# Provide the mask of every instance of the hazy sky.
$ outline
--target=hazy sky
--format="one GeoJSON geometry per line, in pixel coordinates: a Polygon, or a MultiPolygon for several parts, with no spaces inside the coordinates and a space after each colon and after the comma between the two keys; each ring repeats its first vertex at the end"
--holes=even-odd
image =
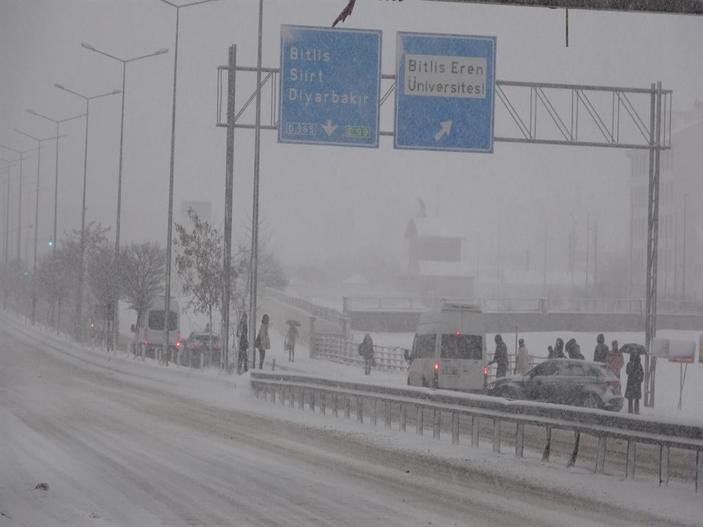
{"type": "MultiPolygon", "coordinates": [[[[583,243],[587,213],[599,217],[601,250],[606,251],[628,243],[628,162],[624,151],[495,143],[495,154],[444,153],[394,150],[390,137],[382,137],[379,149],[278,145],[275,132],[263,131],[261,155],[261,213],[274,246],[287,262],[320,264],[330,255],[352,255],[370,251],[391,255],[403,249],[403,229],[419,195],[427,204],[429,214],[456,220],[471,244],[480,239],[481,251],[495,252],[498,231],[504,251],[532,249],[540,255],[545,219],[555,251],[566,251],[566,235],[574,213],[583,243]]],[[[84,111],[82,100],[53,88],[55,81],[89,95],[121,87],[121,65],[80,47],[82,40],[118,56],[132,57],[168,46],[169,54],[128,65],[127,80],[122,240],[165,239],[166,229],[175,10],[157,0],[0,0],[0,143],[28,149],[33,143],[12,132],[14,126],[43,137],[54,134],[53,125],[25,113],[25,107],[60,118],[84,111]]],[[[564,11],[558,10],[480,6],[407,0],[401,3],[372,0],[359,0],[353,15],[342,27],[383,29],[383,72],[395,72],[395,31],[416,31],[497,36],[497,79],[647,87],[657,79],[674,91],[674,110],[688,110],[703,93],[703,18],[571,11],[569,48],[564,45],[564,11]]],[[[222,219],[226,130],[216,127],[216,66],[226,63],[228,45],[238,44],[238,64],[256,65],[257,0],[221,0],[181,11],[175,186],[176,215],[183,199],[212,201],[215,220],[222,219]]],[[[119,134],[119,95],[91,102],[87,218],[114,226],[119,134]]],[[[264,0],[264,66],[279,67],[280,24],[330,25],[346,0],[264,0]]],[[[64,124],[60,166],[60,231],[79,227],[83,161],[84,121],[64,124]]],[[[237,129],[235,148],[235,229],[240,232],[250,221],[253,166],[253,131],[237,129]]],[[[42,160],[40,237],[44,247],[51,228],[54,145],[45,145],[42,160]]],[[[239,105],[251,94],[253,75],[241,73],[238,85],[239,105]]],[[[383,109],[382,129],[391,127],[392,98],[383,109]]],[[[33,161],[26,163],[27,188],[33,188],[33,161]]]]}

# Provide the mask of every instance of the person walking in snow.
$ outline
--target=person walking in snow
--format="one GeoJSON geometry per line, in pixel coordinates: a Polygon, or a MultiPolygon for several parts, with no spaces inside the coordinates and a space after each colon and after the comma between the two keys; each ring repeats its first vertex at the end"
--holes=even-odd
{"type": "Polygon", "coordinates": [[[632,353],[626,367],[627,379],[625,395],[628,401],[628,413],[633,413],[633,402],[634,404],[634,413],[639,415],[639,402],[641,398],[641,387],[644,377],[644,373],[639,353],[632,353]]]}
{"type": "Polygon", "coordinates": [[[298,323],[294,320],[288,320],[288,330],[285,337],[284,342],[284,349],[288,351],[288,356],[289,362],[294,362],[295,345],[299,334],[297,327],[298,323]]]}
{"type": "Polygon", "coordinates": [[[600,333],[597,337],[597,344],[594,351],[593,361],[596,362],[605,364],[607,360],[608,353],[609,351],[607,346],[604,342],[604,335],[600,333]]]}
{"type": "Polygon", "coordinates": [[[263,365],[265,357],[266,350],[270,349],[269,326],[269,314],[264,314],[262,318],[261,325],[255,341],[255,347],[259,352],[259,369],[263,369],[263,365]]]}
{"type": "Polygon", "coordinates": [[[528,351],[523,338],[519,338],[519,345],[516,356],[516,365],[515,372],[516,374],[525,375],[530,368],[530,359],[528,351]]]}
{"type": "Polygon", "coordinates": [[[498,378],[506,376],[509,365],[509,360],[507,351],[507,347],[503,341],[501,335],[497,334],[494,339],[496,347],[493,360],[487,364],[497,363],[496,378],[498,378]]]}
{"type": "Polygon", "coordinates": [[[358,347],[358,352],[364,359],[364,371],[365,375],[369,375],[374,361],[374,345],[371,336],[367,333],[361,343],[358,347]]]}
{"type": "Polygon", "coordinates": [[[246,312],[243,312],[239,322],[236,334],[238,338],[238,355],[237,370],[240,374],[248,371],[248,348],[249,344],[248,337],[248,324],[246,312]]]}

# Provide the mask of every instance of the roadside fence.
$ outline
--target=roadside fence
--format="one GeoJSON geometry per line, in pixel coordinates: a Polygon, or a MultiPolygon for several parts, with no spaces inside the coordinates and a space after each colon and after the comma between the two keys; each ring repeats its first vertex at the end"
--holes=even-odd
{"type": "Polygon", "coordinates": [[[459,444],[462,432],[468,436],[472,447],[479,447],[482,427],[488,423],[493,453],[500,454],[503,448],[503,438],[512,438],[515,457],[526,457],[526,441],[544,441],[540,459],[548,462],[553,445],[559,443],[555,433],[560,432],[563,447],[563,432],[573,433],[573,447],[568,466],[576,464],[582,434],[593,446],[589,460],[594,473],[605,473],[607,462],[622,471],[625,478],[634,479],[638,467],[648,474],[656,474],[660,486],[668,486],[672,467],[676,468],[677,477],[694,483],[695,492],[703,492],[703,427],[654,420],[636,416],[624,416],[603,411],[502,399],[477,395],[457,394],[418,388],[402,388],[338,381],[311,377],[251,372],[251,385],[257,397],[304,410],[306,408],[323,415],[329,410],[337,418],[342,412],[348,420],[354,415],[360,424],[366,419],[374,425],[382,417],[386,429],[396,428],[405,433],[409,424],[414,422],[417,435],[423,435],[427,428],[431,428],[433,438],[439,440],[443,430],[450,432],[452,444],[459,444]],[[541,429],[543,440],[538,440],[541,429]]]}

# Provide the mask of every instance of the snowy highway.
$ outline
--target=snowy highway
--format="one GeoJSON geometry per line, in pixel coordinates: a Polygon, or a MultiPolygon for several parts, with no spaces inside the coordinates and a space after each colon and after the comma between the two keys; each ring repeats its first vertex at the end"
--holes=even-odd
{"type": "Polygon", "coordinates": [[[121,356],[109,361],[105,354],[70,353],[38,344],[34,335],[0,322],[0,526],[97,525],[327,525],[331,526],[496,525],[668,525],[695,524],[694,515],[683,514],[675,521],[651,510],[644,512],[544,488],[540,484],[499,477],[464,464],[374,442],[364,436],[285,419],[259,410],[247,387],[234,378],[184,373],[182,368],[157,368],[121,356]],[[48,490],[34,489],[42,481],[48,484],[48,490]]]}

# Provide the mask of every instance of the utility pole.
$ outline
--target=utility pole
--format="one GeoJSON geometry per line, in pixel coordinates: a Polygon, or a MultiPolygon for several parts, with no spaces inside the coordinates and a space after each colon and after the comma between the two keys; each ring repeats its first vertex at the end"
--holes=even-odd
{"type": "Polygon", "coordinates": [[[547,298],[547,272],[548,250],[548,229],[546,219],[544,225],[544,229],[543,266],[543,298],[547,298]]]}
{"type": "Polygon", "coordinates": [[[590,213],[587,214],[586,229],[586,249],[585,272],[585,293],[588,294],[589,282],[589,264],[590,242],[590,213]]]}
{"type": "Polygon", "coordinates": [[[255,369],[255,357],[256,353],[254,345],[256,334],[258,263],[259,207],[260,156],[261,114],[261,84],[262,50],[263,10],[263,0],[259,0],[258,29],[257,65],[256,80],[255,123],[254,168],[252,219],[252,233],[250,263],[250,316],[249,320],[250,328],[249,339],[252,346],[252,369],[255,369]]]}
{"type": "Polygon", "coordinates": [[[681,296],[682,300],[686,301],[686,278],[687,256],[687,193],[685,193],[683,197],[683,226],[682,269],[682,285],[681,296]]]}
{"type": "Polygon", "coordinates": [[[662,96],[661,82],[651,84],[650,109],[649,187],[648,216],[647,261],[647,288],[645,324],[645,342],[648,352],[645,356],[644,405],[650,407],[654,406],[656,363],[656,358],[652,356],[653,344],[656,334],[657,300],[658,286],[657,281],[658,259],[659,207],[660,172],[661,128],[662,96]]]}
{"type": "Polygon", "coordinates": [[[598,281],[598,224],[596,220],[594,223],[593,230],[594,242],[593,240],[594,250],[594,263],[593,268],[594,266],[593,278],[592,283],[593,281],[593,287],[596,288],[598,281]]]}
{"type": "Polygon", "coordinates": [[[228,91],[227,114],[226,161],[225,186],[224,238],[223,270],[224,274],[224,293],[222,313],[222,353],[221,359],[226,372],[229,367],[229,340],[231,285],[232,227],[233,199],[234,153],[235,114],[236,110],[235,104],[236,84],[236,44],[229,47],[228,68],[228,91]]]}

